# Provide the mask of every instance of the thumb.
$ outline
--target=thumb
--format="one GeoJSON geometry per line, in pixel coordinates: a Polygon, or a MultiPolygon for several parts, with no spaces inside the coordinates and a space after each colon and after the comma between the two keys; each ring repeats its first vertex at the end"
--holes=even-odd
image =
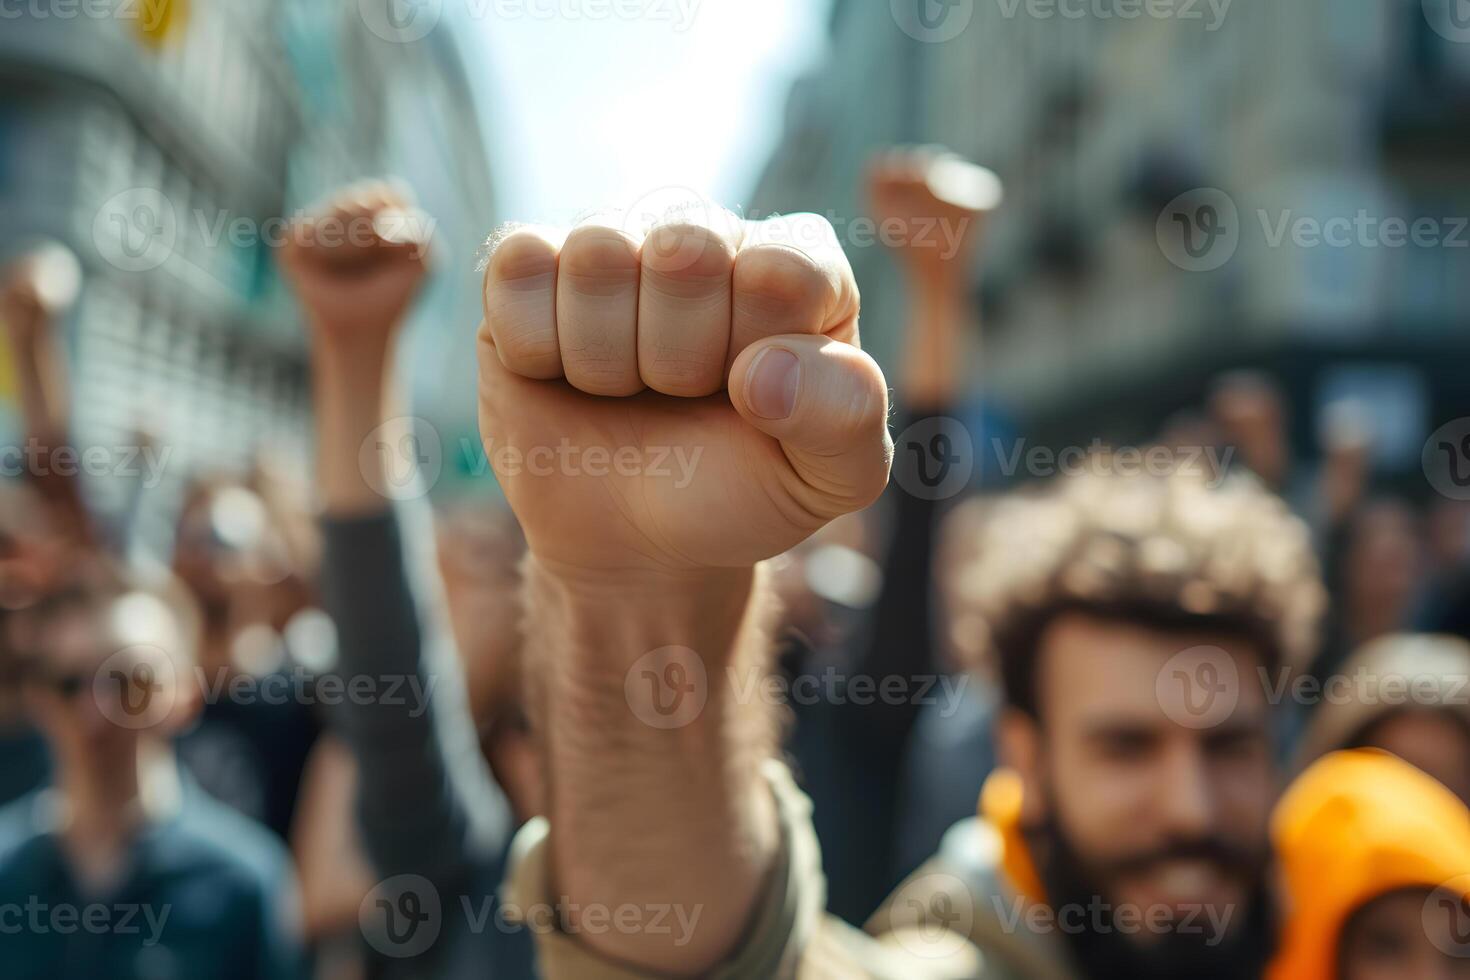
{"type": "Polygon", "coordinates": [[[827,520],[870,505],[887,484],[893,449],[887,426],[888,400],[885,379],[875,360],[855,346],[823,336],[789,335],[764,338],[746,348],[733,363],[728,388],[733,407],[750,425],[779,441],[791,466],[804,485],[803,502],[811,512],[827,520]]]}

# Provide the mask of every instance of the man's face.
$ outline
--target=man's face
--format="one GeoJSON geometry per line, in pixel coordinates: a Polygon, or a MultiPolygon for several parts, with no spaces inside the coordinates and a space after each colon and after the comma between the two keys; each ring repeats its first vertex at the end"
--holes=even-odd
{"type": "Polygon", "coordinates": [[[1463,933],[1470,916],[1464,902],[1449,894],[1413,889],[1383,895],[1358,909],[1349,919],[1340,936],[1338,952],[1338,980],[1470,980],[1470,956],[1463,955],[1470,947],[1463,933]]]}
{"type": "Polygon", "coordinates": [[[1064,874],[1113,908],[1172,926],[1134,929],[1130,938],[1146,947],[1163,933],[1184,932],[1187,924],[1217,941],[1256,910],[1248,907],[1261,886],[1268,847],[1268,820],[1276,789],[1265,692],[1258,680],[1259,655],[1249,646],[1229,637],[1160,631],[1070,613],[1057,619],[1044,633],[1038,654],[1037,701],[1041,720],[1008,721],[1030,804],[1029,819],[1051,826],[1069,865],[1064,874]],[[1203,646],[1233,660],[1237,679],[1233,711],[1208,727],[1198,727],[1160,696],[1160,678],[1177,654],[1203,646]]]}
{"type": "Polygon", "coordinates": [[[1421,710],[1401,712],[1388,717],[1374,725],[1362,740],[1362,745],[1388,751],[1430,775],[1454,792],[1463,800],[1470,804],[1470,744],[1465,727],[1454,717],[1444,712],[1421,710]]]}
{"type": "Polygon", "coordinates": [[[179,667],[159,643],[172,642],[162,606],[150,597],[131,597],[116,601],[83,600],[55,609],[21,626],[22,648],[26,651],[25,686],[28,704],[37,725],[59,755],[72,759],[86,758],[96,761],[126,754],[140,733],[165,733],[193,706],[181,693],[179,667]],[[150,616],[157,622],[138,622],[150,616]]]}

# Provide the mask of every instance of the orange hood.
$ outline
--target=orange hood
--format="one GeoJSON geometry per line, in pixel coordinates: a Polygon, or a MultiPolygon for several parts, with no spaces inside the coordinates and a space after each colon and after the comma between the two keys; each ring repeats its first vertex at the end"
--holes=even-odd
{"type": "Polygon", "coordinates": [[[1018,774],[1011,769],[999,768],[992,772],[983,785],[979,803],[979,814],[999,835],[1003,845],[1002,866],[1009,883],[1019,896],[1034,902],[1045,901],[1045,892],[1021,827],[1022,803],[1022,783],[1018,774]]]}
{"type": "Polygon", "coordinates": [[[1267,974],[1268,980],[1336,980],[1336,953],[1340,931],[1350,914],[1374,898],[1402,888],[1449,888],[1470,898],[1470,812],[1454,794],[1430,777],[1392,755],[1376,750],[1353,750],[1326,755],[1297,778],[1278,805],[1272,819],[1272,837],[1283,882],[1286,925],[1280,949],[1267,974]]]}

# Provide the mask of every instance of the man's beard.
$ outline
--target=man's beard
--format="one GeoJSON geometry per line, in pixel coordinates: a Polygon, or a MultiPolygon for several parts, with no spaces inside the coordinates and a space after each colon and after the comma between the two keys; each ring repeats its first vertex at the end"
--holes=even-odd
{"type": "Polygon", "coordinates": [[[1193,921],[1166,928],[1160,935],[1143,935],[1149,928],[1148,910],[1130,910],[1127,932],[1112,923],[1118,908],[1105,908],[1102,921],[1112,927],[1097,930],[1090,914],[1083,919],[1084,927],[1061,930],[1081,974],[1090,980],[1172,980],[1183,976],[1196,980],[1249,980],[1260,977],[1274,950],[1276,923],[1265,872],[1266,859],[1215,838],[1184,842],[1109,864],[1107,870],[1094,870],[1077,855],[1053,820],[1027,834],[1051,909],[1077,908],[1090,911],[1100,903],[1114,901],[1100,886],[1118,873],[1140,870],[1170,859],[1207,859],[1247,876],[1250,884],[1245,897],[1246,909],[1233,911],[1225,936],[1214,933],[1227,909],[1209,910],[1202,906],[1193,921]]]}

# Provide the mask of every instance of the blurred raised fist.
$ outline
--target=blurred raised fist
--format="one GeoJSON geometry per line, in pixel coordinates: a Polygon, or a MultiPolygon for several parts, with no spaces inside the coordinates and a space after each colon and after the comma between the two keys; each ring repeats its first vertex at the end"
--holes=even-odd
{"type": "Polygon", "coordinates": [[[485,320],[479,333],[480,423],[487,453],[537,559],[577,570],[744,568],[786,550],[832,519],[871,504],[886,484],[892,447],[886,427],[887,389],[878,365],[858,347],[859,296],[852,273],[829,223],[810,214],[748,224],[719,209],[703,208],[664,218],[648,230],[586,224],[565,235],[527,227],[507,235],[489,257],[484,280],[485,320]]]}
{"type": "Polygon", "coordinates": [[[867,176],[869,203],[886,243],[894,247],[904,265],[912,272],[934,272],[967,268],[986,217],[1001,203],[1003,186],[994,173],[953,153],[932,147],[894,148],[877,154],[870,162],[867,176]]]}
{"type": "Polygon", "coordinates": [[[282,268],[295,289],[314,328],[328,339],[385,338],[398,325],[425,277],[433,220],[413,205],[409,190],[395,183],[372,181],[352,185],[337,193],[313,215],[295,222],[280,253],[282,268]]]}
{"type": "Polygon", "coordinates": [[[0,318],[15,337],[27,337],[70,308],[80,294],[81,270],[75,255],[64,246],[56,243],[47,243],[28,252],[9,264],[0,275],[0,318]]]}

